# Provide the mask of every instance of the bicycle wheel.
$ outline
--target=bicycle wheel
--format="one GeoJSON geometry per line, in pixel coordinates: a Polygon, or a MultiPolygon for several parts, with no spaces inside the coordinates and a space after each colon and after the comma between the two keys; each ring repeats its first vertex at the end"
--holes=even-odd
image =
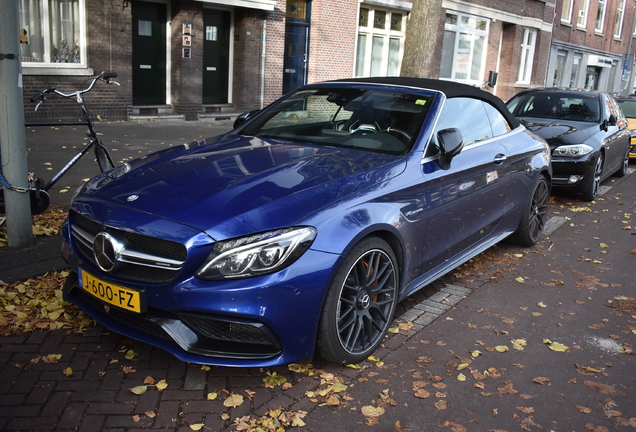
{"type": "Polygon", "coordinates": [[[100,168],[101,172],[105,172],[114,168],[114,164],[110,155],[106,148],[100,142],[95,143],[95,154],[98,164],[100,168]]]}

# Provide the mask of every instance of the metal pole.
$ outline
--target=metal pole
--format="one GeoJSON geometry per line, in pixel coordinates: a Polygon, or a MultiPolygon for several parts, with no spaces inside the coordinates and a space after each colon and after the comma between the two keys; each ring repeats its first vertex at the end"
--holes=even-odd
{"type": "MultiPolygon", "coordinates": [[[[28,175],[22,89],[22,81],[19,39],[18,0],[0,0],[0,145],[1,167],[4,177],[12,186],[24,188],[28,187],[28,175]]],[[[32,244],[33,240],[29,193],[20,192],[4,189],[5,208],[7,220],[7,238],[9,247],[24,247],[32,244]]]]}
{"type": "Polygon", "coordinates": [[[621,91],[620,95],[624,97],[629,95],[632,91],[633,87],[634,71],[634,60],[631,52],[632,50],[632,43],[636,29],[636,3],[632,3],[634,4],[634,13],[632,17],[632,21],[631,32],[628,36],[629,38],[628,47],[626,57],[628,64],[627,81],[625,87],[621,91]]]}

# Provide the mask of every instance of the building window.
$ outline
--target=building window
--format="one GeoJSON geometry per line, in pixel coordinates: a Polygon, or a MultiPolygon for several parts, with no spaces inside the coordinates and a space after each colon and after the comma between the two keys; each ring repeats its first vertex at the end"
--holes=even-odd
{"type": "Polygon", "coordinates": [[[562,86],[562,80],[565,64],[566,57],[566,53],[559,51],[556,58],[556,64],[553,77],[552,87],[558,87],[562,86]]]}
{"type": "Polygon", "coordinates": [[[403,11],[381,10],[363,6],[360,10],[355,73],[357,77],[380,76],[399,76],[404,42],[406,13],[403,11]]]}
{"type": "Polygon", "coordinates": [[[596,19],[595,30],[596,32],[601,33],[603,32],[605,16],[607,0],[598,0],[598,6],[596,19]]]}
{"type": "Polygon", "coordinates": [[[584,29],[586,28],[587,21],[587,17],[589,5],[589,0],[582,0],[579,4],[577,27],[584,29]]]}
{"type": "Polygon", "coordinates": [[[578,88],[579,73],[581,66],[581,62],[582,58],[580,55],[576,55],[573,57],[573,61],[571,73],[569,87],[574,88],[578,88]]]}
{"type": "Polygon", "coordinates": [[[440,78],[452,79],[472,84],[480,84],[483,80],[486,49],[486,40],[488,35],[489,19],[448,11],[446,17],[440,72],[440,78]]]}
{"type": "Polygon", "coordinates": [[[19,0],[21,61],[29,66],[86,67],[86,44],[84,10],[84,0],[19,0]]]}
{"type": "Polygon", "coordinates": [[[536,43],[537,30],[533,29],[525,28],[521,48],[521,58],[518,78],[518,82],[522,84],[530,84],[531,80],[533,61],[536,43]]]}
{"type": "Polygon", "coordinates": [[[561,22],[566,24],[570,24],[571,22],[572,8],[573,4],[573,0],[564,0],[562,9],[561,22]]]}
{"type": "Polygon", "coordinates": [[[614,34],[614,38],[621,38],[624,17],[625,7],[625,0],[619,0],[617,8],[615,25],[614,34]]]}

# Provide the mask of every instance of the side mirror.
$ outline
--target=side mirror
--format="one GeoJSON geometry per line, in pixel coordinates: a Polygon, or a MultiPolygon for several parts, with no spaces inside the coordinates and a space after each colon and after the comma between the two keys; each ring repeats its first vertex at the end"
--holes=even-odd
{"type": "Polygon", "coordinates": [[[450,163],[452,159],[460,153],[464,145],[464,137],[460,130],[456,128],[450,128],[441,130],[437,133],[437,137],[439,148],[439,163],[442,169],[446,170],[450,168],[450,163]]]}
{"type": "Polygon", "coordinates": [[[609,125],[616,125],[617,123],[617,118],[615,114],[611,114],[608,121],[609,125]]]}
{"type": "Polygon", "coordinates": [[[241,114],[236,118],[233,125],[233,129],[235,129],[241,125],[246,121],[257,113],[260,112],[260,109],[255,109],[241,114]]]}

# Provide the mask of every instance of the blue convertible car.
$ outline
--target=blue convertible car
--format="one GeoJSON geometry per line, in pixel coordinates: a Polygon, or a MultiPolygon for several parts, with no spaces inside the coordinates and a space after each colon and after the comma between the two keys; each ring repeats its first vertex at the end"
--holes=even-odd
{"type": "Polygon", "coordinates": [[[167,350],[184,361],[227,366],[268,366],[309,360],[316,352],[326,359],[345,364],[357,362],[372,354],[384,337],[391,322],[397,302],[508,236],[525,247],[539,241],[546,218],[551,179],[549,147],[519,123],[497,97],[476,88],[451,82],[406,78],[369,78],[323,82],[302,87],[250,117],[228,134],[155,153],[126,163],[89,181],[75,194],[64,230],[63,256],[76,271],[68,279],[63,295],[110,329],[167,350]]]}

